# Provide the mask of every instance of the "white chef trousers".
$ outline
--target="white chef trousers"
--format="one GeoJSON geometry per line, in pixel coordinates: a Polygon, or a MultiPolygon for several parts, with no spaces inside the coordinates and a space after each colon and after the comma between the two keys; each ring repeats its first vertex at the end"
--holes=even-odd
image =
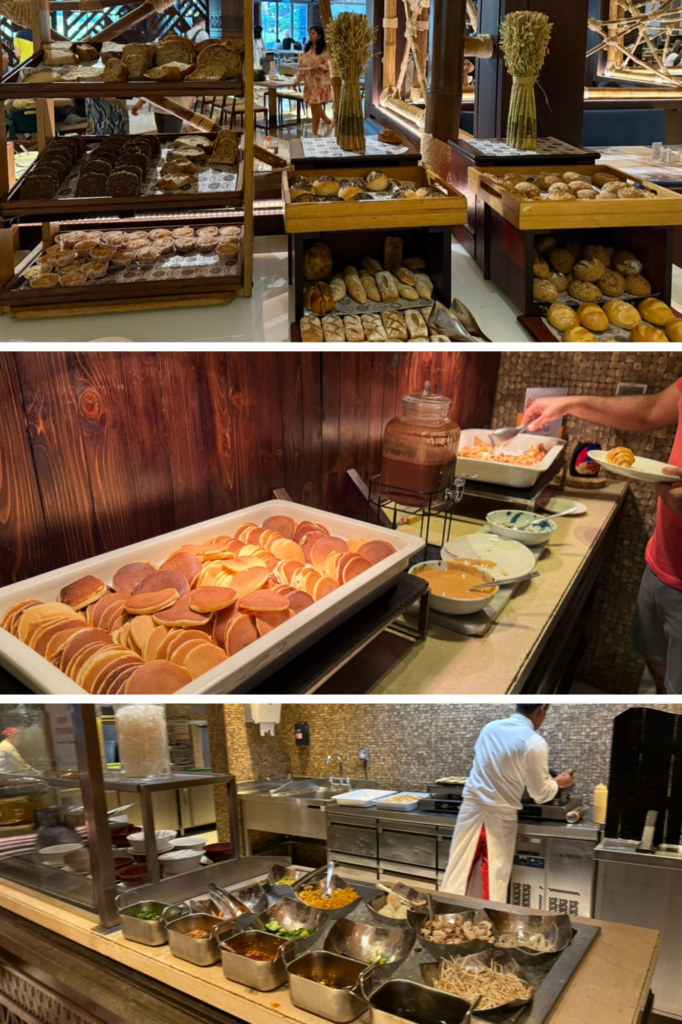
{"type": "Polygon", "coordinates": [[[442,887],[445,892],[466,896],[468,883],[482,828],[486,830],[489,865],[489,899],[495,902],[506,903],[516,844],[517,828],[517,816],[515,812],[497,810],[466,797],[461,805],[451,846],[449,859],[442,887]]]}

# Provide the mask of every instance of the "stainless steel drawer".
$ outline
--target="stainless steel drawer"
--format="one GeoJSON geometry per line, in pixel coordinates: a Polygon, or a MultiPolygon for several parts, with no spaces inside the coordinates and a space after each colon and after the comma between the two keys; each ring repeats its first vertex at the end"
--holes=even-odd
{"type": "Polygon", "coordinates": [[[399,832],[382,829],[379,833],[379,855],[381,859],[402,863],[436,869],[437,855],[436,849],[437,843],[435,834],[430,835],[411,832],[399,832]]]}
{"type": "Polygon", "coordinates": [[[437,844],[437,866],[439,870],[443,871],[446,869],[449,859],[450,850],[452,842],[452,836],[439,836],[437,844]]]}
{"type": "Polygon", "coordinates": [[[327,825],[327,844],[331,853],[337,852],[377,859],[377,833],[375,829],[343,826],[336,824],[327,825]]]}

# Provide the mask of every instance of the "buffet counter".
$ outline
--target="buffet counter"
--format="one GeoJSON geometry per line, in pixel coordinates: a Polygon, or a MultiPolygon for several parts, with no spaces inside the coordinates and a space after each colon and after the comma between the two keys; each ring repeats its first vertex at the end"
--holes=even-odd
{"type": "MultiPolygon", "coordinates": [[[[519,590],[484,637],[468,636],[431,625],[427,642],[408,650],[386,633],[369,647],[368,676],[373,665],[389,666],[377,683],[376,674],[366,682],[375,694],[452,694],[485,695],[526,692],[555,692],[580,634],[580,620],[608,554],[608,540],[627,492],[626,482],[610,482],[598,492],[566,488],[566,495],[587,505],[586,515],[556,519],[557,529],[547,550],[536,565],[541,577],[519,590]]],[[[481,524],[455,519],[451,532],[452,537],[474,532],[481,524]]],[[[433,528],[430,542],[439,544],[441,525],[433,528]]],[[[419,523],[400,528],[419,535],[419,523]]],[[[352,669],[357,686],[358,667],[352,669]]]]}
{"type": "MultiPolygon", "coordinates": [[[[53,903],[3,882],[0,887],[0,980],[6,963],[15,971],[59,992],[70,1004],[112,1024],[135,1019],[126,1013],[143,989],[165,991],[181,1004],[194,1000],[203,1005],[207,1013],[199,1015],[186,1006],[183,1020],[215,1022],[225,1020],[214,1011],[254,1024],[320,1024],[320,1018],[293,1007],[287,987],[265,994],[226,980],[219,965],[203,968],[171,956],[168,947],[145,947],[123,939],[118,929],[104,933],[71,909],[53,903]],[[84,969],[72,970],[65,976],[57,958],[44,955],[51,947],[50,933],[56,933],[57,952],[82,952],[84,969]],[[120,1016],[113,1011],[99,1017],[97,1003],[118,998],[120,1016]]],[[[645,1009],[658,950],[658,932],[603,922],[587,922],[602,928],[550,1016],[551,1024],[576,1024],[587,1019],[593,1024],[639,1024],[645,1009]]],[[[152,1015],[159,1024],[181,1019],[168,1013],[152,1015]]],[[[0,1007],[7,989],[0,985],[0,1007]]],[[[83,1021],[90,1024],[94,1017],[83,1015],[83,1021]]],[[[81,1023],[76,1013],[70,1019],[81,1023]]]]}

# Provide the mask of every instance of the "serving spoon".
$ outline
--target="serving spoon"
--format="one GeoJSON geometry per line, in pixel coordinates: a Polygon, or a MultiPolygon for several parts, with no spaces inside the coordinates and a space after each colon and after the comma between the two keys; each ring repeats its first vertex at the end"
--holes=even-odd
{"type": "Polygon", "coordinates": [[[519,435],[528,431],[530,424],[527,424],[520,427],[513,428],[509,427],[500,428],[494,431],[489,432],[493,447],[499,449],[503,447],[519,435]]]}
{"type": "Polygon", "coordinates": [[[478,591],[481,590],[496,586],[505,586],[522,582],[536,578],[540,576],[540,573],[536,571],[532,573],[522,575],[517,577],[505,578],[488,583],[479,584],[469,588],[468,592],[478,591]]]}
{"type": "Polygon", "coordinates": [[[524,527],[521,529],[528,529],[533,526],[540,523],[551,519],[560,518],[560,517],[573,514],[578,511],[578,506],[574,506],[569,509],[552,514],[544,515],[535,519],[524,527]]]}

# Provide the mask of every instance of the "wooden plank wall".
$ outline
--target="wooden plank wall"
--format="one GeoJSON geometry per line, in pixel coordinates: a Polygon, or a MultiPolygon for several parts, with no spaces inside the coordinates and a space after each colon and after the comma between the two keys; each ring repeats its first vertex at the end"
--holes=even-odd
{"type": "Polygon", "coordinates": [[[491,422],[499,363],[497,353],[399,352],[367,353],[9,353],[0,356],[0,584],[5,585],[63,565],[267,499],[275,487],[285,487],[295,501],[332,510],[339,507],[344,473],[354,467],[365,480],[380,469],[381,439],[385,423],[400,410],[402,394],[421,390],[426,379],[453,399],[452,416],[464,426],[479,426],[491,422]]]}

